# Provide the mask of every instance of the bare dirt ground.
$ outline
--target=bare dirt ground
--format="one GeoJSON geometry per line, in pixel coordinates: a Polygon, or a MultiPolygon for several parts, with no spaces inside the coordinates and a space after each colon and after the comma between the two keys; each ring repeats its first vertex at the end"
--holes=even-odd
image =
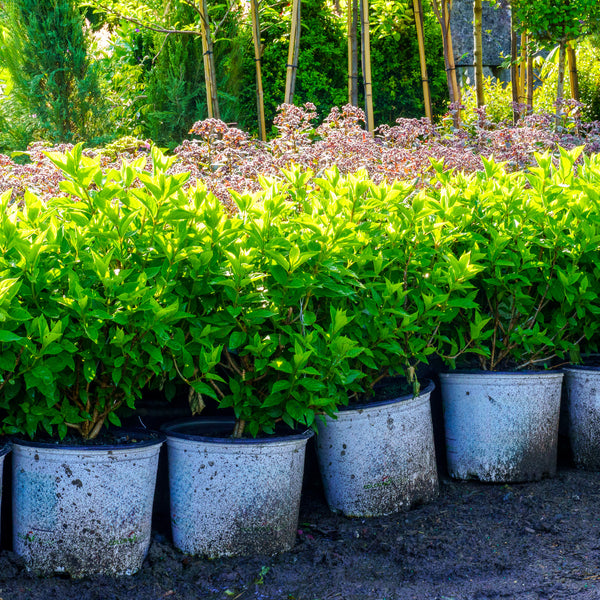
{"type": "Polygon", "coordinates": [[[301,509],[297,542],[293,550],[277,557],[263,556],[209,560],[185,556],[174,549],[169,540],[167,518],[158,519],[149,554],[141,571],[135,576],[116,579],[101,577],[73,580],[58,577],[41,579],[28,575],[17,556],[5,550],[0,555],[0,600],[251,600],[499,600],[600,599],[600,473],[578,472],[563,458],[555,478],[528,484],[498,485],[456,482],[442,476],[439,499],[402,514],[370,519],[349,519],[332,514],[325,505],[316,470],[309,468],[301,509]]]}

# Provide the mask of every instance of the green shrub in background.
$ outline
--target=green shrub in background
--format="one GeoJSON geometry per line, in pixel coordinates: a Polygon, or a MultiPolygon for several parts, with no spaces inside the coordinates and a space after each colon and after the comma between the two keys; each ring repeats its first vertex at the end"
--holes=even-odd
{"type": "MultiPolygon", "coordinates": [[[[505,83],[490,76],[484,78],[485,110],[485,116],[490,123],[497,124],[501,122],[511,123],[513,116],[512,105],[512,92],[510,83],[505,83]]],[[[463,124],[468,125],[479,122],[479,116],[477,112],[477,103],[476,92],[474,86],[468,86],[463,90],[462,103],[465,108],[461,115],[463,124]]]]}
{"type": "Polygon", "coordinates": [[[584,117],[588,120],[600,120],[600,40],[591,38],[579,44],[577,54],[577,58],[579,75],[580,99],[585,105],[583,112],[584,117]]]}
{"type": "MultiPolygon", "coordinates": [[[[302,25],[294,104],[300,106],[307,102],[312,102],[320,114],[328,114],[332,106],[341,106],[347,102],[347,47],[343,18],[335,14],[324,0],[308,0],[302,2],[302,25]]],[[[261,27],[264,50],[261,63],[263,76],[265,114],[268,125],[272,124],[278,105],[283,103],[285,94],[286,68],[289,47],[290,11],[291,3],[264,7],[261,11],[261,27]]],[[[248,21],[243,36],[244,48],[239,95],[240,110],[238,124],[244,130],[257,132],[258,126],[256,95],[255,67],[251,34],[248,21]]]]}
{"type": "Polygon", "coordinates": [[[99,74],[101,89],[107,105],[104,127],[105,143],[122,136],[143,136],[146,130],[144,125],[142,112],[146,103],[146,94],[144,76],[145,63],[149,63],[149,53],[144,45],[146,38],[138,32],[133,24],[126,22],[112,28],[112,42],[102,47],[98,43],[93,46],[99,74]]]}
{"type": "MultiPolygon", "coordinates": [[[[576,51],[580,91],[580,99],[584,106],[580,115],[586,120],[600,120],[600,46],[591,38],[587,38],[577,43],[575,47],[576,51]]],[[[558,50],[554,48],[545,59],[541,58],[536,59],[538,76],[540,84],[534,91],[534,108],[536,112],[553,112],[556,99],[558,50]]],[[[567,71],[564,93],[566,99],[572,98],[567,71]]]]}
{"type": "MultiPolygon", "coordinates": [[[[204,74],[202,43],[199,35],[167,35],[124,23],[118,28],[112,56],[113,62],[128,63],[130,70],[137,69],[137,85],[129,99],[135,107],[136,127],[134,131],[121,130],[121,134],[132,134],[152,138],[155,142],[164,146],[174,147],[186,136],[192,124],[207,117],[206,92],[204,74]]],[[[238,33],[238,16],[236,11],[226,12],[227,6],[223,4],[209,5],[210,19],[220,27],[214,46],[221,117],[226,121],[236,121],[239,110],[236,100],[239,85],[240,41],[238,33]]],[[[200,32],[196,11],[182,3],[174,3],[169,19],[177,29],[191,26],[200,32]]]]}
{"type": "Polygon", "coordinates": [[[97,71],[88,54],[89,43],[83,25],[83,18],[74,0],[16,0],[5,4],[4,10],[5,20],[0,47],[0,61],[10,73],[13,85],[10,101],[19,106],[20,110],[17,116],[33,118],[41,135],[54,141],[92,140],[101,128],[103,115],[103,101],[98,81],[97,71]]]}
{"type": "MultiPolygon", "coordinates": [[[[376,1],[371,4],[371,18],[373,30],[371,35],[374,107],[374,117],[377,124],[393,124],[398,117],[419,118],[425,115],[417,40],[412,6],[412,2],[390,2],[376,1]]],[[[441,38],[438,24],[428,2],[423,2],[425,43],[433,114],[437,117],[444,114],[448,108],[447,88],[441,38]]]]}
{"type": "MultiPolygon", "coordinates": [[[[393,124],[398,117],[424,117],[420,68],[414,22],[410,2],[395,3],[375,2],[370,5],[374,107],[376,124],[393,124]]],[[[341,106],[347,103],[347,36],[345,14],[337,15],[324,0],[308,0],[302,3],[302,27],[299,64],[294,102],[299,106],[307,102],[313,103],[319,114],[328,114],[333,106],[341,106]]],[[[284,97],[290,21],[289,9],[265,8],[261,14],[264,44],[263,67],[266,118],[271,122],[284,97]]],[[[440,115],[447,111],[447,91],[439,27],[432,12],[425,10],[425,33],[428,64],[434,113],[440,115]]],[[[254,59],[252,50],[250,33],[246,32],[243,79],[239,97],[241,110],[238,122],[241,129],[257,132],[254,59]]],[[[364,102],[363,85],[359,83],[359,104],[364,102]]]]}

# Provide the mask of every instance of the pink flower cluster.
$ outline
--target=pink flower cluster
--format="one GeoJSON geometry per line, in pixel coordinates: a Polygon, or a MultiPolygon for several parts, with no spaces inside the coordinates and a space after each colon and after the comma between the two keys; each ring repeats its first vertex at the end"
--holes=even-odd
{"type": "MultiPolygon", "coordinates": [[[[600,152],[600,122],[582,123],[573,119],[556,128],[555,115],[537,114],[524,117],[517,125],[491,123],[481,108],[476,122],[459,129],[452,128],[450,118],[442,119],[441,124],[433,124],[427,119],[398,119],[395,126],[382,125],[373,133],[364,130],[365,116],[361,109],[349,105],[333,109],[320,125],[313,124],[317,117],[315,105],[308,103],[302,107],[286,104],[281,105],[274,124],[278,134],[268,142],[262,142],[237,128],[214,118],[195,123],[189,132],[195,139],[183,141],[175,150],[178,160],[172,168],[174,172],[191,172],[190,186],[201,180],[231,211],[235,210],[229,190],[241,192],[260,190],[260,177],[282,178],[282,170],[297,166],[304,171],[310,170],[316,177],[335,164],[343,174],[365,169],[375,181],[401,179],[426,181],[432,170],[431,159],[442,160],[447,168],[471,173],[482,168],[481,158],[493,156],[497,161],[505,162],[510,170],[523,169],[532,163],[534,152],[556,151],[559,145],[566,148],[582,145],[587,153],[600,152]]],[[[51,149],[38,142],[29,148],[31,164],[19,165],[6,156],[0,155],[0,193],[12,187],[14,199],[22,198],[26,188],[43,197],[50,197],[61,193],[58,185],[62,177],[42,151],[51,149]]],[[[119,167],[123,159],[129,160],[141,155],[148,155],[147,169],[152,169],[148,143],[142,141],[131,149],[110,155],[101,149],[85,150],[88,156],[99,156],[103,167],[119,167]]],[[[71,147],[63,144],[51,150],[63,151],[71,147]]]]}

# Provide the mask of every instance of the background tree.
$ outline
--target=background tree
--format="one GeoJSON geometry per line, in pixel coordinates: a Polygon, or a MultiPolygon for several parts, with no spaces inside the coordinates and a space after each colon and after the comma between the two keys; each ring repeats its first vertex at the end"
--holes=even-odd
{"type": "Polygon", "coordinates": [[[83,26],[83,18],[74,0],[14,0],[4,4],[5,26],[0,47],[0,61],[9,72],[12,82],[11,98],[25,111],[33,115],[43,136],[55,141],[73,141],[93,138],[103,103],[98,80],[97,71],[88,54],[89,41],[83,26]]]}
{"type": "Polygon", "coordinates": [[[348,102],[353,106],[358,106],[358,12],[358,0],[347,0],[348,53],[348,102]]]}
{"type": "Polygon", "coordinates": [[[557,105],[556,109],[557,123],[560,118],[561,110],[561,104],[564,94],[565,68],[568,42],[576,39],[582,35],[588,33],[600,17],[600,5],[597,0],[554,0],[550,3],[546,0],[513,0],[511,5],[515,18],[523,29],[528,32],[532,39],[545,46],[558,44],[559,51],[557,89],[557,105]]]}
{"type": "MultiPolygon", "coordinates": [[[[418,35],[415,35],[415,18],[413,0],[405,0],[392,3],[373,0],[371,4],[371,32],[373,77],[377,90],[374,100],[374,113],[376,122],[393,124],[398,117],[414,117],[419,118],[427,114],[423,91],[423,67],[420,56],[418,35]]],[[[429,2],[421,2],[423,31],[423,52],[427,59],[425,75],[428,80],[431,103],[431,114],[434,119],[448,111],[448,91],[442,41],[439,31],[439,25],[429,2]]]]}
{"type": "Polygon", "coordinates": [[[424,18],[423,8],[421,0],[413,0],[413,8],[419,53],[419,57],[423,92],[425,112],[425,116],[431,120],[432,116],[431,96],[430,91],[427,67],[425,43],[424,28],[423,22],[424,18]]]}
{"type": "Polygon", "coordinates": [[[453,48],[451,26],[450,22],[452,9],[452,0],[431,0],[431,6],[441,28],[445,65],[450,101],[455,107],[454,118],[455,127],[458,127],[460,123],[460,89],[458,83],[453,48]]]}
{"type": "Polygon", "coordinates": [[[483,10],[482,7],[482,0],[474,0],[473,9],[474,50],[475,76],[475,82],[477,106],[482,107],[485,103],[483,75],[483,64],[482,19],[483,10]]]}

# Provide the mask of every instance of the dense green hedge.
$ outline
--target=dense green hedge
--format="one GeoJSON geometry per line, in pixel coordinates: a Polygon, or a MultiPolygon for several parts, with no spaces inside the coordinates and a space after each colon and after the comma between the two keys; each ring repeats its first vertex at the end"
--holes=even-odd
{"type": "Polygon", "coordinates": [[[575,166],[579,151],[562,152],[556,167],[549,156],[540,156],[531,171],[507,174],[499,164],[485,160],[485,171],[469,176],[451,174],[437,165],[438,179],[418,192],[406,183],[374,184],[364,172],[342,177],[334,168],[306,185],[311,175],[298,169],[286,172],[286,183],[264,180],[258,194],[232,194],[238,212],[232,216],[202,185],[184,193],[187,174],[166,175],[173,160],[152,149],[153,173],[143,173],[144,158],[106,173],[77,146],[70,155],[50,155],[67,177],[61,187],[68,195],[45,204],[29,194],[22,205],[10,204],[10,194],[3,194],[0,218],[0,324],[0,405],[4,432],[36,435],[44,430],[64,436],[70,427],[92,438],[106,421],[119,424],[118,411],[133,406],[146,386],[160,387],[171,397],[178,382],[188,383],[192,410],[199,411],[209,398],[235,411],[239,433],[271,432],[277,422],[312,424],[318,414],[332,414],[341,403],[368,396],[382,375],[401,374],[418,390],[417,367],[435,353],[449,364],[489,369],[547,367],[578,359],[581,350],[595,349],[600,305],[597,282],[600,264],[600,160],[596,155],[575,166]]]}

